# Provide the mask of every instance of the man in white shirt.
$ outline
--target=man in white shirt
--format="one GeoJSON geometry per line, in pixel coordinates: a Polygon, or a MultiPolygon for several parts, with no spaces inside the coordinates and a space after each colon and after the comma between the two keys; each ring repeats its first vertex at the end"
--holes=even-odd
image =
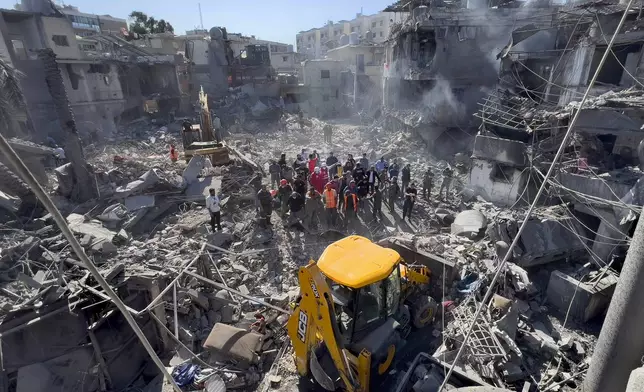
{"type": "Polygon", "coordinates": [[[214,188],[209,188],[209,195],[206,199],[206,207],[210,213],[211,219],[211,225],[213,231],[222,230],[221,223],[220,200],[216,194],[214,188]]]}

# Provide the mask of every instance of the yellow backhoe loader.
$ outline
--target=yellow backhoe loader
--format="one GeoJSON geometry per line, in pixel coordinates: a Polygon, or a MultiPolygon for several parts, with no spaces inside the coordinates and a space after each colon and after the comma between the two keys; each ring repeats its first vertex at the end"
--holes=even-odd
{"type": "Polygon", "coordinates": [[[312,378],[325,389],[332,391],[340,388],[350,392],[366,392],[370,390],[370,382],[374,382],[386,374],[393,364],[396,352],[404,343],[412,327],[421,328],[431,323],[438,307],[437,303],[426,294],[429,288],[430,272],[426,266],[408,266],[397,251],[377,245],[362,236],[348,236],[328,246],[317,262],[312,261],[306,266],[299,269],[300,294],[287,324],[288,333],[293,344],[296,366],[301,377],[312,378]]]}

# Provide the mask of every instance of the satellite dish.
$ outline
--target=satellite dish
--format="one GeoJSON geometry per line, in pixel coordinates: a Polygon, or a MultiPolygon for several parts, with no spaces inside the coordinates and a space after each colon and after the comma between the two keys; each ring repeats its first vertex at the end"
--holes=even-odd
{"type": "Polygon", "coordinates": [[[217,27],[214,27],[209,30],[209,34],[212,40],[219,40],[223,39],[223,33],[221,29],[217,27]]]}

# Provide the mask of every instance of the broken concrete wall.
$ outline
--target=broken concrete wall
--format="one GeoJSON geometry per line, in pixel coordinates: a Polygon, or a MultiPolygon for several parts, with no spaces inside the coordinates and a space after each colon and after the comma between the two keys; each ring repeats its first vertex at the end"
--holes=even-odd
{"type": "Polygon", "coordinates": [[[477,159],[473,159],[472,162],[469,175],[469,186],[474,192],[482,197],[487,201],[504,206],[510,206],[516,203],[527,185],[529,174],[526,170],[512,166],[502,164],[492,161],[477,159]]]}
{"type": "MultiPolygon", "coordinates": [[[[580,233],[584,233],[579,224],[574,218],[560,218],[556,219],[540,218],[532,218],[528,222],[519,242],[513,249],[512,261],[521,267],[528,267],[582,255],[586,250],[584,244],[580,238],[580,233]]],[[[494,241],[503,241],[509,244],[513,242],[521,222],[513,220],[500,220],[487,231],[494,241]]]]}
{"type": "MultiPolygon", "coordinates": [[[[89,301],[81,301],[70,310],[66,299],[42,306],[38,311],[25,309],[6,316],[0,325],[3,344],[3,366],[9,379],[17,380],[16,391],[27,392],[51,391],[52,385],[71,391],[98,391],[100,373],[97,352],[102,354],[113,390],[122,390],[132,384],[142,373],[149,363],[149,356],[120,312],[107,303],[93,304],[89,301]],[[95,336],[95,342],[89,337],[90,332],[95,336]]],[[[125,304],[131,308],[142,309],[150,302],[153,293],[150,285],[139,285],[129,281],[117,291],[125,304]]],[[[167,348],[156,323],[145,313],[136,320],[155,350],[161,352],[167,348]]]]}
{"type": "Polygon", "coordinates": [[[528,165],[528,159],[526,151],[526,145],[518,141],[493,137],[484,135],[477,135],[474,141],[474,145],[472,153],[472,158],[499,162],[518,167],[524,167],[528,165]]]}

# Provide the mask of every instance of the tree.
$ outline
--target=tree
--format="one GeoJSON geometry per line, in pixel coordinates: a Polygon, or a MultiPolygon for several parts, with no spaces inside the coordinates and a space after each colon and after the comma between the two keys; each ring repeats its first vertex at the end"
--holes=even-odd
{"type": "Polygon", "coordinates": [[[56,56],[52,49],[43,49],[38,51],[38,58],[43,62],[45,73],[45,79],[57,113],[62,128],[65,133],[65,144],[64,148],[66,156],[71,165],[72,185],[71,199],[80,202],[88,201],[98,196],[98,190],[91,166],[87,164],[84,155],[73,112],[71,108],[60,70],[56,61],[56,56]]]}
{"type": "Polygon", "coordinates": [[[128,16],[133,20],[130,24],[130,31],[142,35],[148,34],[163,33],[167,32],[174,33],[174,29],[171,24],[163,19],[157,21],[154,17],[150,17],[145,13],[138,11],[134,11],[128,16]]]}

